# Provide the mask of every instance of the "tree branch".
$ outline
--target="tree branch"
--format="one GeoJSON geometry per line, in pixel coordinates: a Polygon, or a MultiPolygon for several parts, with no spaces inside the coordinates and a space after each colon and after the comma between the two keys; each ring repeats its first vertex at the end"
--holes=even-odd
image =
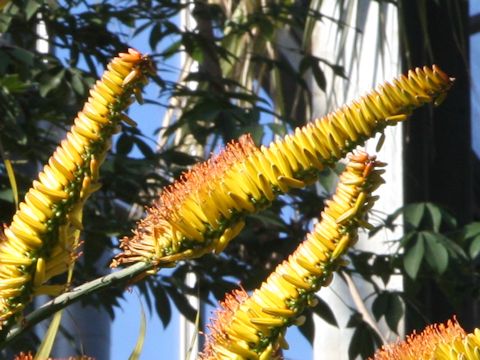
{"type": "Polygon", "coordinates": [[[56,312],[81,299],[91,294],[112,286],[126,283],[141,274],[153,268],[153,264],[144,262],[140,262],[121,270],[114,272],[81,285],[68,292],[62,294],[48,302],[25,317],[21,323],[10,330],[4,341],[0,343],[0,349],[4,348],[19,337],[26,331],[43,320],[51,316],[56,312]]]}

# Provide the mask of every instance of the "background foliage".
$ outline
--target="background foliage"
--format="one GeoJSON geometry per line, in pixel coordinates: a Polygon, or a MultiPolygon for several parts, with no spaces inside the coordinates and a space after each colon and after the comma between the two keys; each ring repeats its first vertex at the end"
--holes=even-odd
{"type": "MultiPolygon", "coordinates": [[[[157,115],[149,119],[135,119],[157,123],[157,140],[135,128],[125,127],[117,138],[102,171],[103,188],[90,200],[85,211],[84,256],[74,277],[76,285],[99,276],[113,255],[118,236],[128,235],[136,220],[129,209],[140,209],[151,203],[160,189],[195,162],[205,158],[223,144],[247,132],[251,133],[257,144],[269,142],[275,134],[281,135],[308,121],[312,112],[312,91],[306,79],[310,75],[321,90],[327,89],[325,69],[330,68],[337,76],[344,77],[344,68],[312,55],[309,43],[314,21],[325,21],[319,10],[321,1],[210,1],[196,0],[188,3],[174,1],[51,1],[11,1],[0,14],[0,148],[3,159],[12,161],[21,199],[41,163],[45,162],[88,94],[88,89],[109,59],[127,48],[132,37],[144,36],[148,41],[148,51],[156,63],[158,72],[151,89],[157,96],[146,100],[157,115]],[[45,22],[53,52],[45,54],[36,51],[37,25],[40,20],[45,22]],[[196,22],[189,29],[179,26],[179,13],[188,8],[196,22]],[[286,34],[292,39],[292,46],[283,45],[279,39],[286,34]],[[292,54],[300,59],[294,66],[288,59],[292,54]],[[180,55],[187,59],[183,68],[178,67],[180,55]]],[[[478,294],[476,258],[480,252],[480,223],[458,224],[454,216],[437,204],[423,202],[408,205],[387,216],[373,232],[395,227],[399,217],[405,216],[405,235],[400,239],[391,239],[396,252],[389,256],[355,250],[349,255],[353,265],[347,272],[359,274],[377,288],[372,312],[376,320],[383,318],[395,330],[404,311],[403,301],[415,322],[427,321],[418,310],[417,279],[436,282],[449,303],[461,307],[466,295],[476,298],[478,294]],[[381,291],[372,276],[378,275],[385,284],[393,274],[403,274],[409,285],[405,294],[381,291]]],[[[222,256],[210,256],[178,265],[168,277],[161,273],[137,285],[150,311],[156,312],[165,327],[171,319],[170,299],[181,312],[193,320],[196,315],[185,295],[198,292],[203,300],[212,303],[241,283],[247,290],[256,287],[297,245],[320,210],[319,205],[331,189],[336,171],[327,171],[320,186],[294,192],[277,200],[271,208],[247,219],[247,227],[222,256]],[[192,271],[198,275],[198,286],[192,290],[184,284],[186,274],[192,271]]],[[[351,342],[350,355],[370,355],[380,339],[357,312],[348,324],[357,329],[351,342]]],[[[3,164],[0,168],[0,220],[8,224],[15,210],[10,182],[3,164]]],[[[118,288],[87,298],[85,302],[101,306],[113,316],[113,308],[119,304],[123,289],[118,288]]],[[[334,311],[321,301],[313,311],[335,325],[334,311]]],[[[311,341],[314,334],[310,312],[301,332],[311,341]]],[[[31,339],[22,339],[21,348],[33,347],[37,339],[31,334],[31,339]]],[[[349,2],[338,1],[345,8],[349,2]]]]}

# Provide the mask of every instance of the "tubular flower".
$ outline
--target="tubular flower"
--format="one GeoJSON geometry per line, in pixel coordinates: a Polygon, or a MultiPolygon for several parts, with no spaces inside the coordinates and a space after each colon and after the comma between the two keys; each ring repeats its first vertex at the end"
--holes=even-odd
{"type": "MultiPolygon", "coordinates": [[[[35,359],[34,355],[30,352],[26,353],[22,352],[21,353],[15,356],[14,360],[33,360],[35,359]]],[[[82,355],[78,356],[71,356],[67,358],[63,358],[62,360],[96,360],[93,358],[85,355],[82,355]]],[[[57,360],[57,359],[49,357],[48,360],[57,360]]]]}
{"type": "Polygon", "coordinates": [[[315,181],[322,170],[337,161],[377,132],[381,132],[385,127],[406,119],[414,108],[443,97],[451,86],[453,81],[435,66],[420,68],[381,86],[377,90],[338,110],[301,128],[297,128],[294,133],[265,147],[257,148],[248,137],[228,145],[222,153],[187,172],[177,181],[162,193],[157,204],[148,210],[147,217],[138,224],[133,236],[122,240],[120,246],[123,251],[112,262],[113,267],[127,263],[142,261],[150,262],[158,266],[167,266],[176,261],[200,256],[210,251],[221,252],[232,238],[240,232],[244,224],[243,218],[246,214],[255,212],[269,205],[276,196],[293,188],[300,188],[315,181]]]}
{"type": "Polygon", "coordinates": [[[126,53],[122,53],[108,64],[108,69],[90,91],[90,97],[75,119],[72,127],[40,173],[17,210],[10,225],[5,227],[3,236],[0,240],[0,329],[15,314],[21,311],[30,300],[32,295],[43,293],[52,294],[61,291],[63,286],[45,284],[50,278],[65,272],[76,257],[75,250],[78,245],[78,238],[82,225],[82,210],[87,197],[99,188],[99,169],[111,144],[111,136],[119,130],[121,121],[132,122],[123,112],[132,102],[132,94],[138,94],[146,80],[145,74],[152,71],[152,64],[149,58],[132,49],[126,53]]]}
{"type": "Polygon", "coordinates": [[[394,344],[386,345],[377,351],[371,360],[429,360],[433,359],[438,360],[475,360],[480,359],[480,329],[475,329],[474,333],[468,334],[465,332],[455,319],[448,321],[446,325],[442,324],[429,325],[424,331],[419,334],[414,333],[408,337],[405,341],[394,344]]]}
{"type": "Polygon", "coordinates": [[[376,199],[371,193],[383,182],[381,176],[382,170],[376,168],[385,165],[364,153],[350,156],[350,161],[341,176],[336,191],[331,200],[327,201],[320,220],[306,238],[289,258],[279,265],[263,284],[249,296],[242,290],[237,290],[224,301],[211,324],[209,336],[201,359],[269,359],[285,344],[283,337],[287,327],[293,324],[301,323],[302,319],[301,315],[306,306],[315,304],[314,294],[322,286],[328,286],[336,269],[345,262],[340,257],[357,241],[357,227],[366,225],[364,218],[376,199]]]}

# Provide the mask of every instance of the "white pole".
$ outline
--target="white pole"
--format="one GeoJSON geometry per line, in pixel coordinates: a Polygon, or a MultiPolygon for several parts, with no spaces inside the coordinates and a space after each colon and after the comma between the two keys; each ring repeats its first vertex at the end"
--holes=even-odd
{"type": "MultiPolygon", "coordinates": [[[[197,358],[200,349],[199,332],[201,328],[201,324],[196,324],[191,322],[184,316],[180,313],[179,318],[179,353],[180,355],[179,360],[193,360],[197,358]]],[[[193,9],[192,4],[181,11],[181,26],[190,31],[196,27],[196,22],[191,13],[193,9]]],[[[203,147],[198,144],[192,136],[187,136],[185,144],[191,155],[201,156],[203,152],[203,147]]],[[[203,307],[200,298],[196,296],[188,295],[187,299],[191,306],[198,311],[197,318],[203,319],[203,307]]],[[[188,67],[190,71],[194,71],[198,70],[198,63],[194,62],[187,58],[186,54],[182,53],[181,62],[182,66],[187,63],[191,65],[188,67]]],[[[195,273],[191,272],[186,275],[186,285],[191,288],[195,287],[197,282],[197,277],[195,273]]],[[[174,142],[177,142],[182,137],[179,131],[174,142]]],[[[193,89],[197,86],[194,83],[185,84],[193,89]]],[[[186,74],[181,74],[182,79],[186,74]]]]}
{"type": "MultiPolygon", "coordinates": [[[[346,26],[325,20],[318,24],[312,37],[313,50],[316,55],[333,63],[343,65],[346,71],[347,80],[335,76],[327,67],[323,67],[327,76],[328,89],[325,94],[318,89],[314,92],[315,103],[314,114],[320,116],[361,95],[379,83],[395,77],[400,70],[397,12],[395,6],[368,0],[352,0],[344,2],[342,10],[338,7],[339,2],[334,0],[324,0],[320,10],[322,14],[342,21],[346,26]],[[380,47],[383,51],[384,56],[379,55],[380,47]],[[386,29],[383,35],[379,29],[386,29]]],[[[319,296],[329,304],[336,317],[339,328],[330,325],[318,317],[315,317],[314,359],[330,359],[347,360],[349,343],[353,334],[353,329],[345,328],[351,314],[349,307],[356,308],[350,289],[339,277],[335,276],[334,282],[327,288],[320,291],[319,296]]],[[[386,182],[377,192],[380,198],[372,212],[374,214],[389,214],[403,205],[402,131],[401,126],[386,128],[386,140],[382,149],[378,154],[378,159],[389,164],[384,175],[386,182]]],[[[384,255],[392,251],[385,241],[399,238],[401,234],[401,226],[394,232],[384,231],[369,240],[363,233],[356,247],[384,255]]],[[[354,276],[353,281],[362,299],[373,292],[372,286],[354,276]]],[[[389,282],[385,288],[402,290],[402,279],[398,277],[389,282]]],[[[390,340],[395,340],[398,335],[389,333],[385,324],[380,324],[382,335],[390,340]]],[[[376,140],[367,142],[366,149],[371,155],[375,153],[376,140]]],[[[378,280],[378,284],[381,288],[384,284],[378,280]]],[[[373,215],[370,222],[375,223],[373,215]]],[[[366,305],[370,308],[371,300],[366,305]]]]}

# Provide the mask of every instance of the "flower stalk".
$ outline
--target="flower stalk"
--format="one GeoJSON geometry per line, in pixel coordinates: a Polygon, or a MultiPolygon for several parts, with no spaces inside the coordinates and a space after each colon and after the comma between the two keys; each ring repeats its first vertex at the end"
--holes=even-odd
{"type": "Polygon", "coordinates": [[[51,285],[47,283],[51,278],[66,272],[76,259],[79,235],[82,228],[82,213],[85,202],[90,195],[100,188],[99,177],[99,169],[111,145],[111,137],[120,130],[120,125],[122,121],[131,125],[135,123],[123,113],[133,101],[132,95],[140,96],[141,89],[146,82],[146,75],[153,71],[153,66],[149,58],[130,48],[127,53],[122,53],[111,61],[102,77],[90,91],[90,97],[75,119],[72,127],[40,173],[17,210],[10,225],[5,228],[0,243],[0,329],[8,328],[34,295],[43,294],[55,295],[64,290],[65,285],[51,285]]]}
{"type": "MultiPolygon", "coordinates": [[[[408,118],[414,109],[428,102],[439,102],[454,82],[437,67],[414,69],[390,83],[386,83],[374,91],[332,113],[301,128],[297,128],[294,133],[274,142],[269,146],[256,147],[248,136],[242,137],[239,141],[230,143],[224,151],[187,172],[177,181],[163,191],[157,203],[149,209],[146,218],[139,222],[132,237],[123,238],[120,245],[122,252],[112,262],[112,267],[142,261],[151,261],[159,267],[171,266],[175,261],[198,257],[209,252],[220,253],[243,228],[245,216],[269,206],[275,197],[294,188],[301,188],[315,181],[323,169],[335,163],[358,145],[390,125],[394,125],[408,118]]],[[[343,214],[347,219],[351,214],[343,214]]]]}
{"type": "Polygon", "coordinates": [[[367,225],[365,218],[377,198],[371,194],[383,181],[381,177],[383,170],[378,169],[385,165],[364,153],[349,156],[350,160],[341,176],[335,193],[331,199],[326,201],[326,206],[319,221],[291,256],[277,267],[263,284],[249,296],[242,290],[237,290],[228,295],[210,326],[210,332],[201,360],[224,359],[269,359],[275,356],[279,349],[286,346],[284,338],[287,327],[301,323],[303,319],[302,314],[306,307],[315,305],[315,293],[323,286],[328,286],[336,269],[346,263],[341,257],[358,239],[357,231],[359,227],[367,225]]]}

